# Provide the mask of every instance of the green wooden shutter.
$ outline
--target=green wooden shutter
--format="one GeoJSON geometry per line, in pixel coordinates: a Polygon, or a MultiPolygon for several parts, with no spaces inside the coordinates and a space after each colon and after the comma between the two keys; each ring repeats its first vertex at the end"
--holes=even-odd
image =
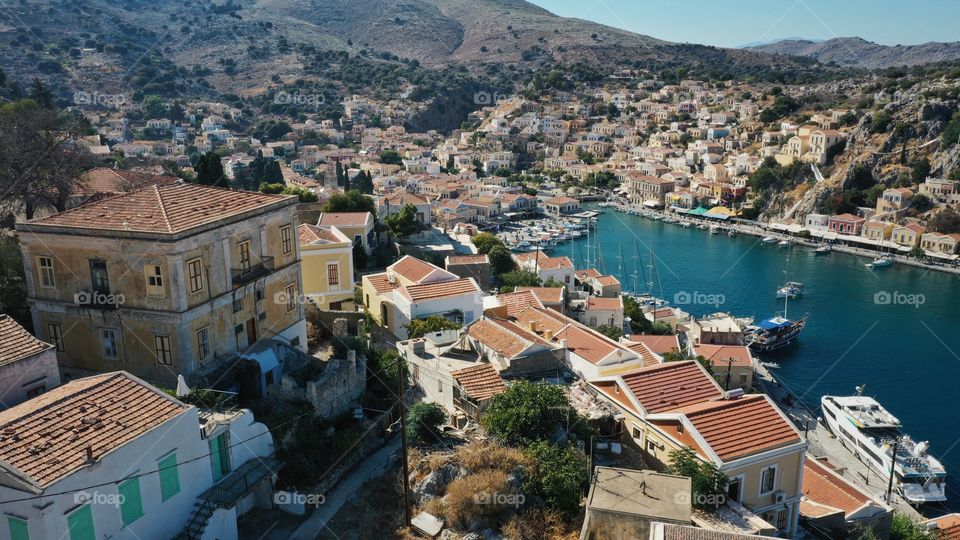
{"type": "Polygon", "coordinates": [[[118,485],[118,491],[121,496],[121,503],[120,508],[123,525],[128,526],[144,515],[143,510],[140,489],[139,477],[134,477],[118,485]]]}
{"type": "Polygon", "coordinates": [[[218,482],[223,476],[223,472],[222,468],[220,446],[222,442],[220,435],[210,440],[209,444],[211,457],[212,457],[213,479],[214,482],[218,482]]]}
{"type": "Polygon", "coordinates": [[[29,540],[29,534],[27,522],[20,519],[8,516],[7,521],[11,540],[29,540]]]}
{"type": "Polygon", "coordinates": [[[92,511],[90,505],[86,505],[71,513],[67,518],[70,537],[70,540],[96,540],[92,515],[92,511]]]}
{"type": "Polygon", "coordinates": [[[180,490],[180,486],[177,465],[176,454],[174,453],[161,460],[158,464],[161,487],[161,496],[163,502],[177,494],[180,490]]]}

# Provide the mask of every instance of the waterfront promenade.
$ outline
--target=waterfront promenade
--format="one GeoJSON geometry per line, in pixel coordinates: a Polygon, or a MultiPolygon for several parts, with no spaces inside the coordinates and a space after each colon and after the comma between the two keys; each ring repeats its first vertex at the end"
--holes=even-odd
{"type": "MultiPolygon", "coordinates": [[[[815,248],[824,244],[790,234],[769,229],[762,222],[749,222],[745,220],[722,222],[703,219],[694,219],[677,214],[643,208],[618,205],[610,208],[616,211],[627,213],[633,212],[643,217],[648,217],[652,215],[669,216],[675,220],[675,225],[680,226],[684,223],[689,223],[693,225],[705,224],[717,226],[723,234],[732,229],[738,234],[743,234],[761,238],[770,237],[776,238],[778,242],[785,240],[793,242],[795,245],[815,248]]],[[[882,254],[891,256],[896,263],[923,268],[935,271],[960,275],[960,267],[947,263],[936,263],[926,262],[898,253],[882,253],[876,250],[864,248],[838,243],[831,243],[832,251],[865,257],[872,259],[882,254]]]]}

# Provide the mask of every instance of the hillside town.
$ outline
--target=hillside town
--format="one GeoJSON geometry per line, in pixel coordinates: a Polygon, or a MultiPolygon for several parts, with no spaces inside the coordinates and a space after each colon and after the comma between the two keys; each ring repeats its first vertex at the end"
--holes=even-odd
{"type": "MultiPolygon", "coordinates": [[[[287,96],[305,107],[297,117],[255,117],[228,103],[193,101],[77,107],[94,131],[71,141],[95,160],[69,181],[62,205],[21,205],[6,236],[21,260],[26,316],[0,315],[0,478],[0,502],[11,538],[317,538],[329,523],[377,524],[368,539],[398,532],[432,538],[893,538],[905,526],[949,538],[960,530],[960,514],[917,511],[910,478],[881,483],[858,454],[848,453],[822,417],[798,413],[797,398],[773,377],[774,364],[760,360],[781,331],[733,313],[697,313],[609,270],[595,247],[599,219],[623,214],[813,248],[872,254],[877,269],[888,261],[953,272],[960,257],[960,167],[949,171],[933,145],[889,149],[905,157],[881,179],[858,165],[859,138],[885,133],[882,105],[899,97],[866,81],[837,91],[870,98],[859,107],[804,100],[822,89],[684,80],[671,85],[638,70],[622,70],[595,87],[530,95],[477,93],[476,110],[453,133],[407,131],[414,103],[353,96],[342,103],[343,116],[332,120],[310,112],[310,95],[287,96]],[[586,258],[557,254],[554,248],[583,239],[586,258]],[[391,500],[396,512],[361,506],[378,496],[391,500]]],[[[930,475],[921,489],[942,489],[943,476],[930,475]]],[[[918,122],[943,120],[934,106],[918,122]]]]}

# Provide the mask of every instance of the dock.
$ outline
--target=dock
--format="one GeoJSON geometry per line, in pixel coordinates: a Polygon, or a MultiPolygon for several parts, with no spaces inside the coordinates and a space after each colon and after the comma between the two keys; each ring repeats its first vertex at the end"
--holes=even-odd
{"type": "MultiPolygon", "coordinates": [[[[802,403],[803,394],[799,397],[781,380],[777,380],[767,368],[758,364],[755,368],[756,375],[755,380],[761,390],[769,396],[805,435],[808,442],[808,458],[827,458],[843,477],[880,500],[885,501],[887,492],[887,482],[845,448],[840,443],[818,419],[818,415],[802,403]]],[[[900,496],[894,487],[889,504],[896,510],[918,521],[926,519],[919,511],[900,496]]]]}

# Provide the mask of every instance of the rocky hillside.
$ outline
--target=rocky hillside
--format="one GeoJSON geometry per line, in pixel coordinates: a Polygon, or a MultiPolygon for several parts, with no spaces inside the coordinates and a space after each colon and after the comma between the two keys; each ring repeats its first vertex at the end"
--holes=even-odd
{"type": "Polygon", "coordinates": [[[835,63],[842,66],[851,66],[872,69],[919,65],[960,59],[960,42],[942,43],[933,42],[917,45],[908,45],[887,46],[867,41],[858,37],[832,38],[826,41],[786,40],[748,47],[748,50],[770,54],[811,57],[824,64],[835,63]]]}
{"type": "Polygon", "coordinates": [[[522,0],[90,0],[78,4],[52,0],[18,0],[0,12],[0,65],[11,79],[26,81],[37,75],[55,88],[107,92],[140,90],[167,95],[193,95],[213,91],[257,96],[274,84],[318,77],[303,70],[321,52],[338,51],[376,63],[405,61],[428,67],[462,67],[475,76],[506,82],[527,79],[537,67],[580,64],[602,69],[614,66],[673,70],[680,67],[690,77],[775,79],[779,82],[801,82],[836,76],[837,71],[807,59],[766,54],[754,51],[672,43],[581,20],[560,17],[522,0]]]}

